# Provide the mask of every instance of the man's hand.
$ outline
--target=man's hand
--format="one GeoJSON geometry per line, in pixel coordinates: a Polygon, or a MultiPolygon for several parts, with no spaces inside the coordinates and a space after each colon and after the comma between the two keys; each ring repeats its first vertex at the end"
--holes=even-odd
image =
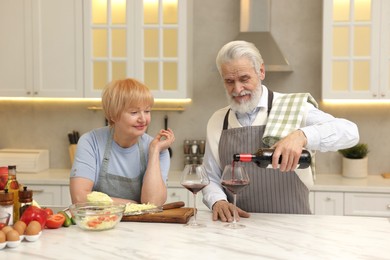
{"type": "Polygon", "coordinates": [[[298,164],[300,156],[302,152],[302,149],[307,145],[307,139],[302,130],[296,130],[291,133],[276,143],[271,147],[275,149],[272,160],[272,166],[274,169],[278,168],[279,157],[282,156],[282,161],[279,168],[282,172],[295,170],[298,164]]]}
{"type": "MultiPolygon", "coordinates": [[[[213,221],[215,221],[219,219],[223,222],[232,222],[233,220],[234,209],[234,205],[224,200],[220,200],[222,201],[217,201],[213,206],[212,208],[213,212],[213,221]]],[[[242,217],[246,218],[250,217],[250,214],[245,211],[244,211],[237,207],[238,212],[237,221],[242,217]]]]}

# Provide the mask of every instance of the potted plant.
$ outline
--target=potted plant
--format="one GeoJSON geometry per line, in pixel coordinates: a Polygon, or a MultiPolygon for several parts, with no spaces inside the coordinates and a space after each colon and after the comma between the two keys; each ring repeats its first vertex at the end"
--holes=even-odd
{"type": "Polygon", "coordinates": [[[342,176],[350,178],[363,178],[367,177],[368,173],[368,158],[367,154],[369,154],[368,145],[363,143],[359,143],[351,148],[343,149],[339,150],[339,153],[343,155],[342,168],[342,176]]]}

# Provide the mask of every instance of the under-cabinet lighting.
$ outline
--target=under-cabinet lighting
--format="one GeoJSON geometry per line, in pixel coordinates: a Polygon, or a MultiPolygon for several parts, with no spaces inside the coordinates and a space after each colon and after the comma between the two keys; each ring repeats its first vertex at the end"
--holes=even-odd
{"type": "MultiPolygon", "coordinates": [[[[15,101],[48,102],[81,102],[79,103],[86,102],[101,102],[101,98],[54,98],[34,97],[0,97],[0,101],[15,101]]],[[[188,98],[178,99],[167,99],[155,98],[154,100],[155,105],[179,105],[183,106],[188,105],[192,102],[192,99],[188,98]]]]}
{"type": "Polygon", "coordinates": [[[390,105],[390,99],[379,99],[375,100],[367,99],[325,99],[321,102],[325,105],[353,105],[363,104],[382,105],[390,105]]]}
{"type": "Polygon", "coordinates": [[[35,97],[0,97],[0,101],[4,101],[2,100],[9,101],[22,101],[41,102],[100,102],[101,100],[101,98],[55,98],[35,97]]]}

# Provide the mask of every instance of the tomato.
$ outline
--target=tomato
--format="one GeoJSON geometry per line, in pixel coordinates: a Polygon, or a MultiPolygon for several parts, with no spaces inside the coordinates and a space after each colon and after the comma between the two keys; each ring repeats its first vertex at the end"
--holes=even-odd
{"type": "Polygon", "coordinates": [[[54,214],[53,210],[50,208],[43,208],[43,209],[47,214],[49,216],[54,214]]]}
{"type": "Polygon", "coordinates": [[[91,220],[87,222],[87,225],[92,228],[95,228],[103,222],[97,219],[94,220],[91,220]]]}
{"type": "Polygon", "coordinates": [[[23,213],[19,220],[23,221],[27,226],[31,221],[35,220],[39,222],[41,224],[41,228],[44,229],[46,222],[47,218],[47,214],[45,210],[42,209],[35,206],[29,206],[23,213]]]}
{"type": "Polygon", "coordinates": [[[46,227],[50,229],[56,229],[62,226],[65,221],[65,216],[61,214],[54,214],[49,216],[48,215],[46,223],[46,227]]]}
{"type": "Polygon", "coordinates": [[[4,227],[7,225],[4,223],[0,223],[0,230],[4,227]]]}

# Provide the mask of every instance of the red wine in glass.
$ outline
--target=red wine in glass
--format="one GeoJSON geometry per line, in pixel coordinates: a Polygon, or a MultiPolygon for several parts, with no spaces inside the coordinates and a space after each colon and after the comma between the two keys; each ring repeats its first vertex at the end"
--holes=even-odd
{"type": "Polygon", "coordinates": [[[239,224],[237,222],[237,206],[236,208],[237,195],[245,186],[249,185],[250,180],[246,172],[244,167],[240,166],[236,166],[234,162],[230,165],[231,164],[226,165],[222,174],[221,181],[221,185],[225,187],[228,190],[233,193],[233,197],[234,201],[233,200],[234,207],[233,218],[233,222],[226,225],[226,227],[236,229],[245,227],[245,225],[239,224]]]}
{"type": "Polygon", "coordinates": [[[193,183],[189,181],[187,182],[183,182],[182,185],[184,187],[188,190],[194,194],[196,194],[205,187],[208,185],[206,184],[193,183]]]}
{"type": "Polygon", "coordinates": [[[181,185],[193,193],[194,205],[194,216],[193,221],[186,224],[186,227],[196,228],[205,227],[205,225],[197,222],[196,217],[197,212],[196,205],[196,194],[206,186],[208,185],[210,181],[206,172],[202,165],[194,164],[186,165],[183,171],[181,181],[181,185]]]}
{"type": "Polygon", "coordinates": [[[240,191],[246,186],[249,185],[249,181],[247,180],[240,180],[233,179],[229,180],[223,180],[221,184],[231,192],[234,194],[236,194],[240,191]]]}

